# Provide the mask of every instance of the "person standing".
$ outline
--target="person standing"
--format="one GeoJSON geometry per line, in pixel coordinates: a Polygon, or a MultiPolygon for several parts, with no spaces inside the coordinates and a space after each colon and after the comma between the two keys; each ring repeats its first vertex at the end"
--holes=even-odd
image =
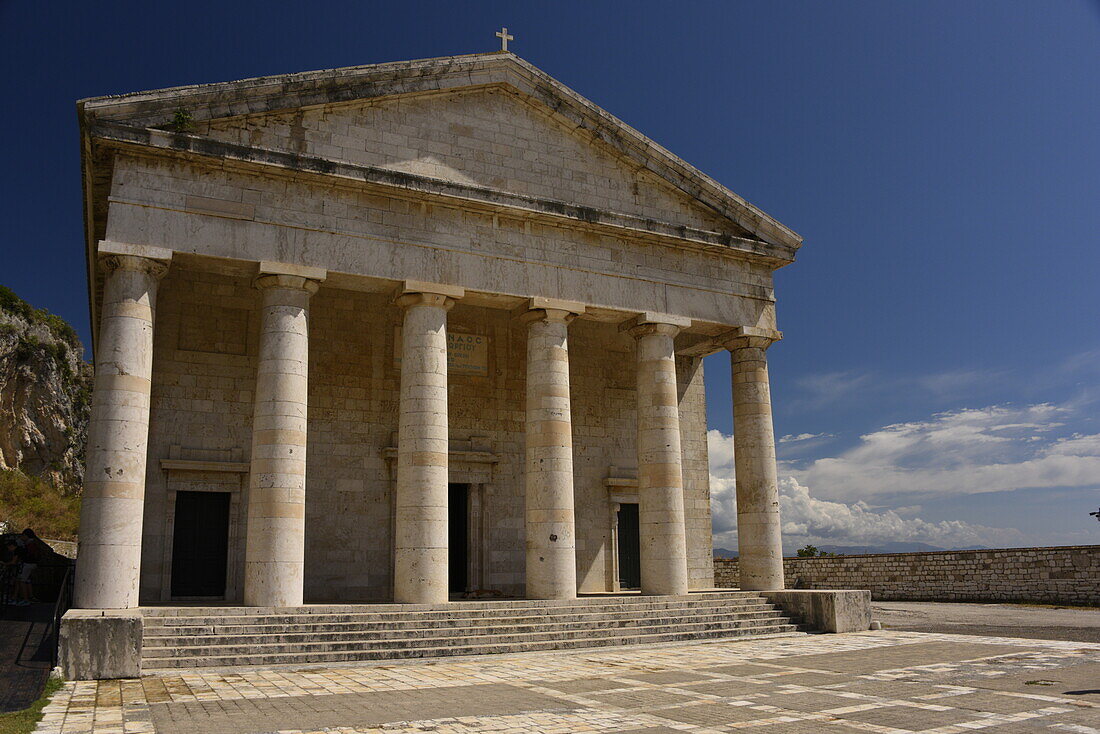
{"type": "Polygon", "coordinates": [[[32,529],[28,528],[23,531],[21,538],[22,542],[22,564],[17,579],[17,585],[16,594],[18,599],[15,603],[20,606],[27,606],[35,602],[31,577],[44,555],[43,550],[44,545],[32,529]]]}

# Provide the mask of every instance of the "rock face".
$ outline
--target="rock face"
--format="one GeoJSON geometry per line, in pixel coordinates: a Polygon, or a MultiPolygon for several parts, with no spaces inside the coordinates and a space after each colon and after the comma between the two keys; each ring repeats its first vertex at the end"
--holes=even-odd
{"type": "Polygon", "coordinates": [[[59,317],[29,305],[7,288],[0,286],[0,469],[18,469],[26,474],[43,477],[57,486],[74,492],[79,490],[83,476],[83,454],[87,431],[93,367],[83,360],[83,349],[72,327],[59,317]]]}

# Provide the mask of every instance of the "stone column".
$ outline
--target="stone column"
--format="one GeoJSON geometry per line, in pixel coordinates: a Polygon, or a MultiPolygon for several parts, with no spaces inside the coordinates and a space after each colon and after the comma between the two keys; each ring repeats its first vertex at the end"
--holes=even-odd
{"type": "Polygon", "coordinates": [[[609,554],[610,558],[611,578],[610,590],[614,592],[621,592],[621,585],[619,559],[619,534],[618,513],[621,508],[621,503],[612,500],[609,504],[610,551],[609,554]]]}
{"type": "Polygon", "coordinates": [[[261,329],[255,394],[247,520],[244,604],[248,606],[297,606],[303,604],[305,528],[305,499],[308,363],[308,301],[326,275],[324,270],[263,262],[254,285],[262,291],[261,329]]]}
{"type": "Polygon", "coordinates": [[[584,310],[581,305],[534,298],[523,317],[528,324],[526,393],[526,466],[525,470],[526,566],[526,596],[530,599],[576,599],[576,554],[568,349],[568,323],[584,310]]]}
{"type": "Polygon", "coordinates": [[[689,320],[654,314],[645,314],[634,321],[629,331],[637,340],[637,381],[639,512],[641,580],[643,594],[688,594],[688,582],[679,415],[674,339],[680,328],[690,324],[689,320]]]}
{"type": "Polygon", "coordinates": [[[752,327],[740,327],[724,343],[731,354],[738,541],[740,588],[746,590],[775,590],[784,588],[784,578],[779,497],[766,349],[781,337],[780,332],[752,327]]]}
{"type": "Polygon", "coordinates": [[[78,608],[101,609],[125,609],[138,607],[142,532],[148,442],[155,302],[159,279],[166,273],[171,254],[169,250],[102,243],[100,266],[105,275],[101,309],[101,323],[95,353],[95,376],[89,427],[79,533],[79,562],[76,568],[74,604],[78,608]]]}
{"type": "Polygon", "coordinates": [[[399,603],[440,603],[448,600],[448,457],[447,312],[464,293],[462,289],[448,286],[407,281],[396,303],[403,308],[402,349],[395,517],[395,539],[394,600],[399,603]]]}

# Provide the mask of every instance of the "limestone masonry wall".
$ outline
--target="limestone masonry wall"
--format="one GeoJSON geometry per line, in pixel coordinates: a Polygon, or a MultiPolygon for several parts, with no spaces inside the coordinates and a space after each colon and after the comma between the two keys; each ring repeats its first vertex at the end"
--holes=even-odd
{"type": "MultiPolygon", "coordinates": [[[[907,553],[784,559],[786,581],[790,588],[825,589],[869,589],[874,600],[951,601],[1016,601],[1065,604],[1100,604],[1100,545],[907,553]]],[[[738,584],[738,559],[714,558],[715,586],[735,588],[738,584]]]]}
{"type": "MultiPolygon", "coordinates": [[[[252,415],[259,333],[259,294],[248,277],[208,272],[176,263],[161,283],[154,335],[154,371],[142,549],[141,598],[145,603],[176,599],[171,587],[175,503],[178,491],[217,491],[231,494],[226,601],[239,602],[242,593],[252,415]]],[[[325,283],[311,299],[305,527],[305,598],[311,602],[359,602],[391,599],[394,466],[386,451],[396,446],[400,373],[395,358],[401,315],[390,294],[357,292],[325,283]]],[[[486,375],[452,374],[449,379],[449,426],[453,451],[480,450],[494,455],[493,464],[472,465],[455,453],[450,466],[451,482],[475,484],[481,537],[470,541],[478,555],[469,585],[517,596],[524,594],[525,539],[523,470],[526,327],[506,311],[458,304],[448,313],[448,331],[481,335],[490,343],[486,375]]],[[[570,370],[578,583],[582,592],[607,592],[614,586],[608,477],[637,477],[635,340],[612,324],[578,320],[569,327],[570,370]]],[[[689,577],[692,588],[706,588],[712,580],[705,394],[701,359],[679,358],[678,365],[689,577]]]]}

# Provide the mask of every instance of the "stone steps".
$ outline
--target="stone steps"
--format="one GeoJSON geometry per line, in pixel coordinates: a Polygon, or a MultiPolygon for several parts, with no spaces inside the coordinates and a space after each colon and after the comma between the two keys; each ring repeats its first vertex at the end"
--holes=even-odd
{"type": "Polygon", "coordinates": [[[772,605],[752,593],[696,594],[685,597],[601,597],[559,602],[512,600],[493,602],[455,602],[444,606],[368,605],[315,605],[296,609],[228,608],[231,612],[222,616],[217,608],[142,608],[144,624],[142,670],[347,662],[532,651],[769,635],[797,631],[798,627],[772,605]]]}
{"type": "Polygon", "coordinates": [[[233,628],[276,627],[285,628],[292,627],[320,631],[337,631],[352,625],[375,625],[391,629],[424,626],[425,622],[448,623],[463,619],[473,625],[492,625],[514,623],[565,622],[587,620],[615,620],[627,615],[632,617],[691,613],[701,615],[774,611],[775,606],[762,600],[754,602],[713,603],[686,605],[635,606],[624,608],[597,608],[573,607],[501,610],[491,613],[464,610],[421,612],[397,612],[366,614],[339,613],[335,614],[259,615],[215,617],[209,616],[171,618],[144,616],[147,634],[164,635],[177,634],[177,628],[186,627],[189,632],[205,629],[221,632],[233,628]]]}
{"type": "Polygon", "coordinates": [[[394,639],[395,635],[417,640],[440,638],[574,633],[589,631],[616,631],[640,628],[686,625],[755,625],[789,621],[779,611],[769,612],[715,615],[698,618],[691,615],[681,615],[670,617],[569,622],[565,623],[551,622],[540,624],[510,624],[495,626],[435,626],[395,630],[384,626],[371,629],[362,629],[356,626],[339,631],[312,631],[287,633],[272,629],[261,631],[253,628],[235,632],[219,629],[215,634],[159,636],[145,636],[144,649],[189,647],[219,645],[259,645],[269,643],[298,643],[302,644],[345,641],[350,643],[394,639]]]}
{"type": "MultiPolygon", "coordinates": [[[[374,639],[362,639],[355,637],[326,642],[313,641],[284,643],[275,641],[243,644],[224,642],[213,645],[200,644],[159,648],[159,652],[175,657],[200,656],[215,648],[219,655],[232,656],[341,651],[351,648],[358,650],[387,649],[398,645],[409,648],[434,647],[445,641],[450,646],[466,647],[481,644],[522,645],[527,643],[569,639],[576,636],[562,631],[551,631],[505,632],[487,631],[481,634],[463,635],[456,630],[456,635],[441,638],[427,638],[412,635],[398,638],[391,635],[374,639]]],[[[688,623],[643,625],[630,630],[633,635],[676,634],[711,632],[718,634],[783,626],[787,620],[747,620],[736,622],[688,623]]],[[[621,636],[625,628],[584,629],[584,638],[591,639],[621,636]]],[[[150,659],[158,653],[158,647],[149,650],[150,659]]]]}
{"type": "Polygon", "coordinates": [[[194,606],[149,606],[140,608],[146,623],[177,620],[184,624],[191,623],[186,619],[205,616],[221,620],[232,617],[344,615],[385,615],[404,616],[415,614],[424,619],[425,614],[447,615],[465,612],[478,612],[487,615],[506,615],[522,609],[535,613],[558,613],[567,608],[587,611],[600,609],[611,610],[646,608],[680,608],[697,605],[743,603],[758,604],[767,603],[757,592],[717,591],[713,592],[694,592],[686,596],[644,596],[640,595],[596,596],[567,600],[542,600],[508,599],[480,601],[459,600],[441,604],[406,604],[384,603],[350,604],[310,604],[294,607],[194,606]]]}
{"type": "Polygon", "coordinates": [[[283,625],[225,625],[152,628],[145,631],[145,647],[164,647],[183,643],[200,644],[214,644],[217,640],[242,638],[246,641],[259,642],[263,638],[274,636],[291,641],[298,637],[303,641],[341,638],[353,634],[365,639],[398,632],[423,636],[446,636],[460,630],[499,632],[503,628],[522,632],[539,630],[560,631],[604,627],[628,627],[656,621],[674,623],[678,621],[709,622],[780,618],[782,613],[775,610],[733,611],[725,613],[641,615],[627,617],[612,615],[575,615],[571,618],[547,620],[542,617],[525,617],[488,620],[462,619],[426,627],[424,621],[383,622],[307,623],[283,625]]]}

